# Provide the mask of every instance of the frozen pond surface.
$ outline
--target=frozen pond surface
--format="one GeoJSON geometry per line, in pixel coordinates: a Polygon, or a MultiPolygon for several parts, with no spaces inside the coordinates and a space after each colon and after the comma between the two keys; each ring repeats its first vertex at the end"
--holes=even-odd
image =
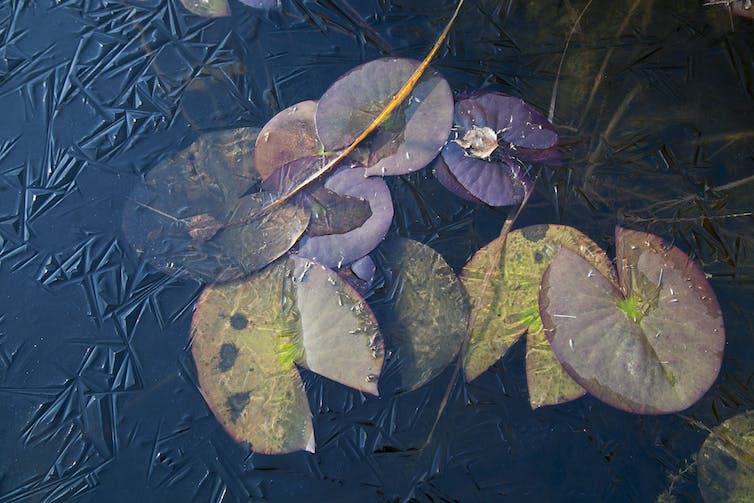
{"type": "MultiPolygon", "coordinates": [[[[300,101],[319,98],[337,77],[362,63],[387,55],[423,59],[456,5],[424,0],[282,1],[279,10],[261,12],[231,0],[231,17],[210,19],[193,16],[176,0],[11,0],[0,3],[0,393],[0,502],[129,501],[465,501],[701,501],[694,458],[712,427],[754,407],[754,217],[754,21],[695,0],[494,1],[469,0],[434,65],[457,94],[483,89],[518,95],[547,114],[552,108],[562,147],[563,166],[540,171],[535,192],[515,226],[558,222],[579,228],[614,256],[614,225],[659,234],[689,254],[707,274],[724,313],[727,341],[720,375],[710,391],[687,411],[657,416],[626,414],[588,396],[565,404],[530,410],[522,341],[473,383],[454,382],[451,368],[415,392],[392,392],[396,368],[386,365],[381,397],[367,396],[302,369],[318,450],[274,456],[253,453],[230,437],[207,406],[199,388],[190,346],[191,314],[204,285],[187,278],[168,276],[141,260],[127,243],[120,225],[131,191],[160,160],[189,146],[201,132],[262,125],[277,112],[300,101]],[[452,392],[438,419],[438,413],[449,385],[452,392]]],[[[409,237],[436,249],[457,272],[476,251],[496,237],[510,209],[482,207],[451,195],[425,170],[388,179],[395,212],[389,235],[409,237]]]]}

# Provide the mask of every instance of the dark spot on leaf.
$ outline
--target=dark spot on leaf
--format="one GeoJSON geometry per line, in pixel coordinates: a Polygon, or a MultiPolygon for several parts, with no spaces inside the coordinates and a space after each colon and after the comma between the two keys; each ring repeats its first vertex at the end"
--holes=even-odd
{"type": "Polygon", "coordinates": [[[248,404],[250,400],[250,392],[239,392],[229,396],[226,402],[226,405],[230,412],[231,420],[234,422],[239,418],[245,408],[248,404]]]}
{"type": "Polygon", "coordinates": [[[548,229],[548,225],[544,224],[538,225],[528,226],[522,229],[522,234],[528,241],[536,242],[544,238],[548,229]]]}
{"type": "Polygon", "coordinates": [[[241,330],[247,327],[249,322],[247,318],[240,314],[235,314],[231,316],[230,322],[232,327],[237,330],[241,330]]]}
{"type": "Polygon", "coordinates": [[[537,251],[534,255],[534,259],[536,263],[542,263],[542,262],[544,258],[541,252],[537,251]]]}
{"type": "Polygon", "coordinates": [[[232,368],[234,365],[239,352],[239,349],[233,344],[229,343],[225,343],[221,346],[219,356],[220,360],[217,367],[221,372],[225,372],[232,368]]]}

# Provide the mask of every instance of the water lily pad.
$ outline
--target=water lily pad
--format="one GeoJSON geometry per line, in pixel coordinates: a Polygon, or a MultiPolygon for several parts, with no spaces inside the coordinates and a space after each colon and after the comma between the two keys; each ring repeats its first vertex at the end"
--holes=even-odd
{"type": "Polygon", "coordinates": [[[295,363],[343,384],[376,395],[384,354],[381,334],[373,314],[362,297],[333,271],[312,261],[293,257],[280,260],[240,281],[216,285],[206,289],[197,304],[192,324],[192,349],[198,372],[200,385],[208,404],[223,425],[236,440],[249,442],[255,451],[275,454],[305,449],[314,452],[314,440],[307,399],[295,363]]]}
{"type": "MultiPolygon", "coordinates": [[[[428,69],[422,77],[411,94],[367,140],[361,150],[363,155],[357,159],[367,167],[367,175],[400,175],[417,170],[427,165],[438,153],[447,139],[452,124],[453,100],[449,85],[436,70],[428,69]]],[[[355,140],[368,125],[373,121],[419,65],[419,61],[399,58],[385,58],[375,60],[355,68],[336,81],[325,93],[319,101],[316,114],[316,126],[319,137],[328,151],[343,149],[355,140]]]]}
{"type": "Polygon", "coordinates": [[[239,0],[240,2],[253,8],[269,10],[270,9],[277,8],[279,5],[279,0],[239,0]]]}
{"type": "Polygon", "coordinates": [[[340,383],[374,395],[378,394],[377,384],[384,357],[382,338],[374,316],[364,300],[353,288],[333,271],[320,264],[302,258],[292,258],[295,264],[294,277],[296,284],[297,307],[301,315],[303,334],[304,358],[299,362],[311,370],[340,383]]]}
{"type": "Polygon", "coordinates": [[[194,14],[205,17],[221,17],[228,16],[230,12],[229,6],[227,0],[181,0],[181,2],[185,8],[194,14]]]}
{"type": "Polygon", "coordinates": [[[295,297],[291,263],[284,261],[271,266],[243,281],[214,286],[205,289],[197,304],[192,323],[192,352],[196,363],[200,386],[205,399],[217,418],[236,440],[250,443],[253,450],[265,453],[282,453],[305,449],[314,452],[314,440],[311,416],[304,388],[294,362],[302,353],[300,316],[293,302],[295,297]]]}
{"type": "Polygon", "coordinates": [[[531,190],[532,184],[522,165],[513,160],[503,159],[496,161],[475,158],[467,155],[463,148],[450,141],[443,149],[443,159],[453,177],[473,197],[491,206],[506,206],[520,203],[528,190],[531,190]]]}
{"type": "Polygon", "coordinates": [[[544,116],[523,100],[497,92],[476,93],[455,104],[453,135],[443,148],[442,157],[453,179],[440,172],[439,180],[452,191],[464,197],[454,182],[458,183],[473,197],[493,206],[502,206],[516,204],[522,200],[531,183],[524,173],[524,163],[538,162],[553,163],[559,161],[558,135],[554,127],[544,116]]]}
{"type": "Polygon", "coordinates": [[[378,264],[385,278],[385,290],[388,294],[380,319],[384,333],[389,335],[391,346],[397,350],[403,387],[408,390],[416,389],[438,375],[456,356],[465,337],[469,315],[469,305],[462,287],[455,274],[439,253],[427,246],[410,239],[394,238],[384,243],[377,251],[378,264]]]}
{"type": "MultiPolygon", "coordinates": [[[[491,133],[496,152],[474,157],[494,159],[496,153],[529,162],[549,160],[548,154],[556,157],[559,138],[555,128],[544,115],[522,99],[496,92],[485,92],[475,94],[458,102],[455,107],[454,121],[457,128],[457,144],[462,145],[465,136],[481,130],[491,133]]],[[[468,153],[473,153],[472,145],[464,146],[468,153]]]]}
{"type": "Polygon", "coordinates": [[[698,455],[697,462],[698,484],[704,500],[710,503],[746,503],[751,501],[754,494],[754,410],[730,418],[715,428],[705,441],[698,455]]]}
{"type": "Polygon", "coordinates": [[[374,249],[383,239],[392,222],[393,212],[392,198],[385,182],[380,178],[367,178],[365,168],[354,167],[340,170],[325,181],[324,188],[333,193],[367,202],[369,210],[368,218],[359,222],[359,214],[351,207],[345,204],[343,199],[333,201],[338,204],[326,205],[320,204],[314,199],[315,193],[309,194],[309,199],[312,204],[312,214],[317,215],[316,219],[333,222],[340,221],[353,228],[344,232],[329,232],[339,230],[333,227],[326,233],[320,231],[314,233],[311,227],[301,239],[298,255],[311,258],[331,267],[340,267],[364,256],[374,249]]]}
{"type": "Polygon", "coordinates": [[[155,266],[169,273],[183,271],[204,281],[226,281],[240,277],[263,267],[285,253],[296,242],[308,225],[309,211],[294,204],[287,204],[251,219],[274,198],[268,193],[244,194],[260,180],[253,162],[253,147],[258,130],[249,127],[231,130],[204,134],[186,149],[161,162],[146,175],[144,183],[137,185],[127,200],[123,218],[124,233],[134,248],[155,266]]]}
{"type": "Polygon", "coordinates": [[[455,177],[450,171],[442,156],[437,156],[432,165],[433,173],[436,179],[447,189],[462,199],[479,204],[485,204],[484,202],[471,194],[455,177]]]}
{"type": "Polygon", "coordinates": [[[510,232],[504,242],[500,237],[478,251],[466,265],[461,275],[461,280],[469,296],[472,307],[472,322],[468,349],[464,361],[465,378],[470,382],[495,363],[527,331],[526,367],[531,408],[559,403],[582,396],[585,391],[566,374],[553,354],[545,337],[539,313],[538,297],[542,275],[562,245],[583,256],[599,271],[614,278],[611,262],[599,246],[581,232],[571,227],[559,225],[536,225],[510,232]],[[487,285],[482,288],[488,274],[487,285]]]}
{"type": "Polygon", "coordinates": [[[617,285],[577,254],[565,248],[561,249],[544,274],[540,294],[540,313],[547,336],[557,357],[568,373],[591,394],[611,405],[627,411],[649,414],[661,414],[685,409],[694,403],[709,389],[720,369],[724,345],[723,319],[718,302],[704,274],[690,258],[676,247],[666,247],[658,236],[618,227],[615,232],[619,281],[617,285]]]}
{"type": "Polygon", "coordinates": [[[285,109],[277,114],[264,125],[257,138],[255,152],[255,163],[262,179],[266,179],[277,169],[299,158],[319,155],[323,149],[317,135],[314,122],[317,102],[309,100],[301,102],[285,109]]]}

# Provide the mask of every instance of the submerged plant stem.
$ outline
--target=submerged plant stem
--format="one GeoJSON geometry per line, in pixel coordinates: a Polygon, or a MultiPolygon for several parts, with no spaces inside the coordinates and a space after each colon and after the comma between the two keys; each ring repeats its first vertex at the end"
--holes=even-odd
{"type": "MultiPolygon", "coordinates": [[[[465,357],[471,335],[471,329],[475,325],[476,315],[473,309],[467,326],[466,333],[456,359],[451,380],[447,387],[442,399],[432,426],[422,447],[423,448],[427,447],[430,443],[440,419],[448,403],[456,382],[462,370],[465,357]]],[[[522,200],[514,214],[507,217],[497,239],[492,242],[497,244],[491,251],[492,255],[490,263],[499,266],[505,246],[507,236],[511,230],[513,225],[523,210],[533,192],[534,182],[531,188],[527,190],[522,200]]],[[[485,273],[479,292],[480,299],[482,298],[492,279],[495,268],[491,265],[485,273]]],[[[534,181],[539,177],[537,176],[534,181]]]]}

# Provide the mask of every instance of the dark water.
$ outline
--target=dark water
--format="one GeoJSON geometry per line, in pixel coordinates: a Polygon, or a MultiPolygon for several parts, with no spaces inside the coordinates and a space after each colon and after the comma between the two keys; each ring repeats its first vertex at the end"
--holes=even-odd
{"type": "MultiPolygon", "coordinates": [[[[566,38],[573,33],[559,76],[554,120],[564,143],[564,167],[542,171],[535,194],[517,224],[558,222],[579,227],[611,252],[615,224],[660,234],[691,254],[709,275],[724,312],[728,341],[720,378],[703,399],[684,413],[656,417],[626,414],[588,397],[563,405],[530,411],[521,343],[472,385],[456,384],[432,437],[427,441],[451,373],[412,393],[370,399],[311,373],[303,374],[314,419],[318,452],[273,456],[251,454],[228,437],[201,398],[188,345],[191,310],[202,285],[156,272],[139,259],[124,240],[119,224],[128,192],[159,159],[188,145],[201,131],[262,124],[281,108],[319,96],[336,77],[358,64],[385,54],[422,58],[453,11],[452,1],[283,1],[281,11],[264,14],[232,2],[233,17],[213,21],[189,15],[176,0],[4,0],[0,5],[0,426],[0,502],[125,501],[532,501],[701,501],[693,458],[710,429],[726,418],[753,408],[754,239],[754,23],[693,0],[594,0],[583,13],[586,1],[469,1],[436,64],[456,92],[487,88],[515,94],[548,111],[566,38]]],[[[393,231],[432,245],[456,268],[498,233],[507,212],[468,205],[448,193],[426,171],[389,180],[396,208],[393,231]]]]}

